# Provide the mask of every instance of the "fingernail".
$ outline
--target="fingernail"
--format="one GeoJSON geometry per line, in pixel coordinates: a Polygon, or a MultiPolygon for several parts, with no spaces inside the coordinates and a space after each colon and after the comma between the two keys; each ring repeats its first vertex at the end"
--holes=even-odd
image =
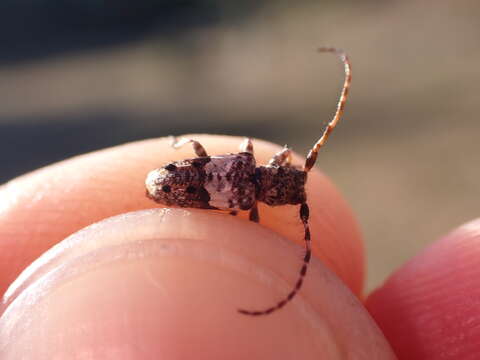
{"type": "Polygon", "coordinates": [[[301,249],[273,232],[248,221],[212,212],[175,209],[155,209],[121,215],[93,225],[69,237],[43,255],[21,274],[4,296],[0,310],[0,356],[1,360],[20,359],[134,359],[152,358],[199,359],[226,358],[230,359],[259,358],[344,359],[349,355],[358,359],[390,359],[393,355],[377,328],[361,305],[340,281],[317,261],[313,261],[306,282],[299,295],[283,309],[269,316],[254,319],[237,313],[238,308],[263,308],[272,305],[287,294],[295,282],[302,257],[301,249]]]}

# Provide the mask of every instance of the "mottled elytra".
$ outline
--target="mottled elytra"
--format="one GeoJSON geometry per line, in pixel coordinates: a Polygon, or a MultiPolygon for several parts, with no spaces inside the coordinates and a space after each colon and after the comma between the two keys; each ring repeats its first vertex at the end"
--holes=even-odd
{"type": "Polygon", "coordinates": [[[239,210],[248,210],[250,221],[259,222],[258,201],[263,202],[270,206],[290,205],[300,205],[299,215],[304,227],[305,254],[298,278],[292,290],[284,298],[268,308],[260,310],[237,310],[242,314],[254,316],[267,315],[282,308],[295,297],[303,284],[311,257],[309,221],[309,210],[305,188],[308,173],[315,164],[319,150],[324,144],[342,116],[351,81],[351,67],[347,55],[341,50],[329,47],[322,47],[317,51],[337,54],[343,63],[345,75],[344,83],[333,119],[326,125],[321,136],[309,152],[302,169],[296,167],[291,164],[291,151],[287,146],[273,156],[267,165],[257,166],[251,140],[247,139],[241,144],[239,153],[214,156],[208,156],[206,151],[200,143],[192,139],[173,140],[172,147],[178,148],[188,143],[192,144],[197,158],[173,162],[150,172],[146,179],[147,196],[153,200],[164,205],[206,209],[227,210],[233,215],[239,210]]]}

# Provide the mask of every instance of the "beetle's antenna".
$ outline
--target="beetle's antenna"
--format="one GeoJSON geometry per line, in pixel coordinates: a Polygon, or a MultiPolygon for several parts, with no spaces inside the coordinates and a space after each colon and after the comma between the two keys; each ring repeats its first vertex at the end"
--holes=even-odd
{"type": "Polygon", "coordinates": [[[297,281],[294,287],[286,297],[277,303],[277,304],[266,309],[257,311],[253,310],[238,309],[239,313],[246,315],[255,316],[269,315],[273,312],[282,308],[289,302],[294,298],[301,288],[305,277],[307,272],[311,257],[311,239],[309,225],[308,221],[309,217],[309,208],[306,203],[302,203],[300,209],[300,217],[304,226],[305,234],[304,233],[305,249],[305,255],[303,260],[303,264],[299,273],[297,281]]]}
{"type": "Polygon", "coordinates": [[[321,137],[314,145],[308,154],[305,163],[303,170],[306,172],[310,171],[316,161],[319,150],[324,145],[332,131],[336,126],[344,111],[344,107],[347,99],[352,77],[351,74],[351,66],[347,54],[343,50],[331,47],[321,47],[317,50],[320,52],[327,52],[337,54],[344,65],[345,77],[344,84],[338,101],[336,113],[331,121],[327,125],[321,137]]]}

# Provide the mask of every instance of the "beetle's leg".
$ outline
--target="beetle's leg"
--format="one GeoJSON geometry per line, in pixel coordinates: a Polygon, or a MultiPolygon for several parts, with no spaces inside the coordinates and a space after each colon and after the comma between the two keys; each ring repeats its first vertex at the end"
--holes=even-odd
{"type": "Polygon", "coordinates": [[[269,162],[268,165],[273,166],[281,166],[285,164],[290,166],[292,158],[291,152],[292,153],[291,149],[289,148],[285,145],[285,147],[274,155],[269,162]]]}
{"type": "Polygon", "coordinates": [[[178,149],[188,143],[192,143],[195,154],[199,157],[204,157],[208,156],[206,151],[202,145],[197,141],[192,139],[184,138],[178,139],[172,135],[171,140],[171,145],[174,149],[178,149]]]}
{"type": "Polygon", "coordinates": [[[233,210],[229,212],[229,215],[236,216],[238,213],[238,211],[234,210],[233,210]]]}
{"type": "Polygon", "coordinates": [[[253,155],[253,146],[252,142],[250,138],[245,138],[243,142],[240,144],[239,148],[240,152],[245,152],[249,153],[253,155]]]}
{"type": "Polygon", "coordinates": [[[303,260],[303,264],[299,273],[297,281],[294,287],[286,297],[273,306],[264,310],[257,311],[253,310],[248,310],[240,309],[238,310],[241,314],[253,316],[258,316],[271,314],[273,312],[280,309],[293,299],[302,287],[304,279],[306,275],[309,263],[310,263],[311,255],[310,233],[308,221],[309,217],[309,209],[307,203],[302,203],[300,209],[300,217],[304,226],[305,232],[304,236],[305,246],[306,252],[303,260]]]}
{"type": "Polygon", "coordinates": [[[259,221],[259,215],[257,203],[256,201],[255,203],[251,209],[250,208],[249,216],[249,220],[258,223],[259,221]]]}

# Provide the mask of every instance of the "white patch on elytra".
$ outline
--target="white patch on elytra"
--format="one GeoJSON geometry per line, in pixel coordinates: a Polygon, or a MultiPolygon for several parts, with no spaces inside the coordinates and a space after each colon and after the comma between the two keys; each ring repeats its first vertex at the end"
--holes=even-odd
{"type": "Polygon", "coordinates": [[[229,209],[229,201],[232,202],[232,180],[228,181],[226,177],[227,174],[231,169],[234,163],[234,157],[211,157],[211,161],[206,164],[204,168],[207,176],[211,176],[211,180],[207,180],[204,185],[205,188],[210,196],[209,205],[223,209],[229,209]]]}

